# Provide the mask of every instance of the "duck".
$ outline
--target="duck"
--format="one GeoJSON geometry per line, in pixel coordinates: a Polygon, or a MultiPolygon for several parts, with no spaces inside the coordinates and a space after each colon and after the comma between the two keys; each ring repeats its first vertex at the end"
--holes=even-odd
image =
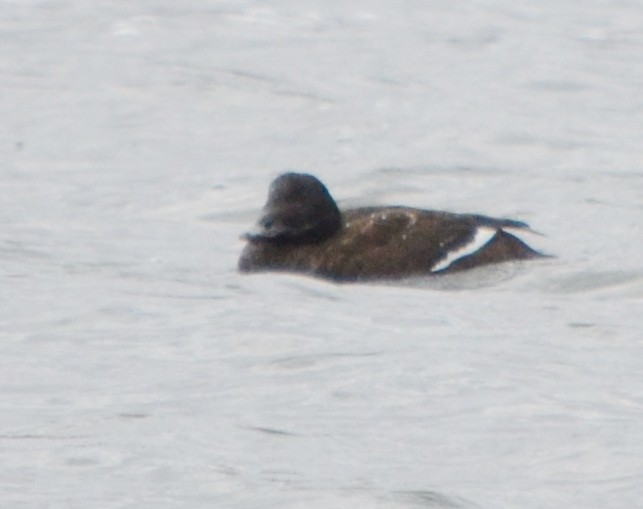
{"type": "Polygon", "coordinates": [[[238,270],[242,273],[274,271],[304,274],[338,282],[352,282],[401,279],[422,276],[437,276],[502,262],[540,258],[547,256],[530,247],[514,233],[532,231],[526,222],[511,219],[422,209],[404,206],[375,206],[354,208],[341,211],[325,185],[316,176],[305,173],[287,172],[274,179],[269,188],[268,197],[256,226],[242,237],[246,242],[238,261],[238,270]]]}

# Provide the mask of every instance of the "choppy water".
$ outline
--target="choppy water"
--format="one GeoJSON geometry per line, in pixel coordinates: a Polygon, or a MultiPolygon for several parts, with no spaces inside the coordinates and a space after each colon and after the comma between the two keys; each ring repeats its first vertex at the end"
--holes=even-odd
{"type": "Polygon", "coordinates": [[[643,498],[643,276],[642,247],[643,7],[639,1],[542,2],[528,6],[506,1],[427,2],[143,1],[0,1],[0,280],[0,456],[0,499],[3,508],[330,507],[633,508],[643,498]],[[254,222],[272,178],[286,167],[316,172],[343,204],[402,204],[520,218],[547,235],[529,241],[558,258],[529,264],[508,264],[453,277],[388,285],[339,285],[288,275],[239,276],[235,270],[240,234],[254,222]]]}

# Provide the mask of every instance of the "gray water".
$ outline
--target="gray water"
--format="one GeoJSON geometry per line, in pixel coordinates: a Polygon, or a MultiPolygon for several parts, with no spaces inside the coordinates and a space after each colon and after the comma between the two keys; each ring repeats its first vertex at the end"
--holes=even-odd
{"type": "Polygon", "coordinates": [[[643,204],[643,4],[638,1],[360,1],[157,1],[6,0],[0,3],[0,281],[0,503],[3,508],[557,508],[634,508],[643,499],[643,204]],[[235,268],[243,234],[257,218],[272,177],[289,168],[316,173],[343,205],[398,204],[520,218],[542,233],[526,240],[557,258],[487,268],[452,277],[385,284],[341,285],[290,275],[237,275],[235,268]]]}

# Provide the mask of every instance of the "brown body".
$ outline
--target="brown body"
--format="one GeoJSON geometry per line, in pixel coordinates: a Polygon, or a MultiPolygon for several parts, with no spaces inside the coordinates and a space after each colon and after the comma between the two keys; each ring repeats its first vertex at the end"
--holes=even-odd
{"type": "Polygon", "coordinates": [[[518,221],[490,218],[485,216],[456,214],[403,207],[375,207],[348,210],[341,214],[341,226],[333,234],[320,238],[303,240],[296,238],[275,239],[249,236],[248,242],[239,259],[239,270],[243,272],[264,271],[284,271],[305,273],[340,281],[351,281],[398,278],[445,273],[503,261],[534,258],[542,255],[502,228],[528,229],[527,225],[518,221]],[[443,269],[436,270],[436,266],[452,252],[470,242],[479,228],[491,228],[496,234],[480,249],[455,261],[443,269]]]}

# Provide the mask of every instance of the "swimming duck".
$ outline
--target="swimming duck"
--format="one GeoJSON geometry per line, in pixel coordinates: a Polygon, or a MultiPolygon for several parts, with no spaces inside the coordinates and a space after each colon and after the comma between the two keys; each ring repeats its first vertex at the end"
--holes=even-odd
{"type": "Polygon", "coordinates": [[[263,212],[254,230],[244,235],[247,244],[241,254],[238,264],[240,272],[279,271],[303,273],[341,282],[395,279],[417,276],[438,275],[506,261],[545,257],[505,229],[530,230],[525,222],[474,214],[460,214],[398,206],[362,207],[341,211],[325,186],[314,175],[290,172],[281,175],[272,182],[263,212]]]}

